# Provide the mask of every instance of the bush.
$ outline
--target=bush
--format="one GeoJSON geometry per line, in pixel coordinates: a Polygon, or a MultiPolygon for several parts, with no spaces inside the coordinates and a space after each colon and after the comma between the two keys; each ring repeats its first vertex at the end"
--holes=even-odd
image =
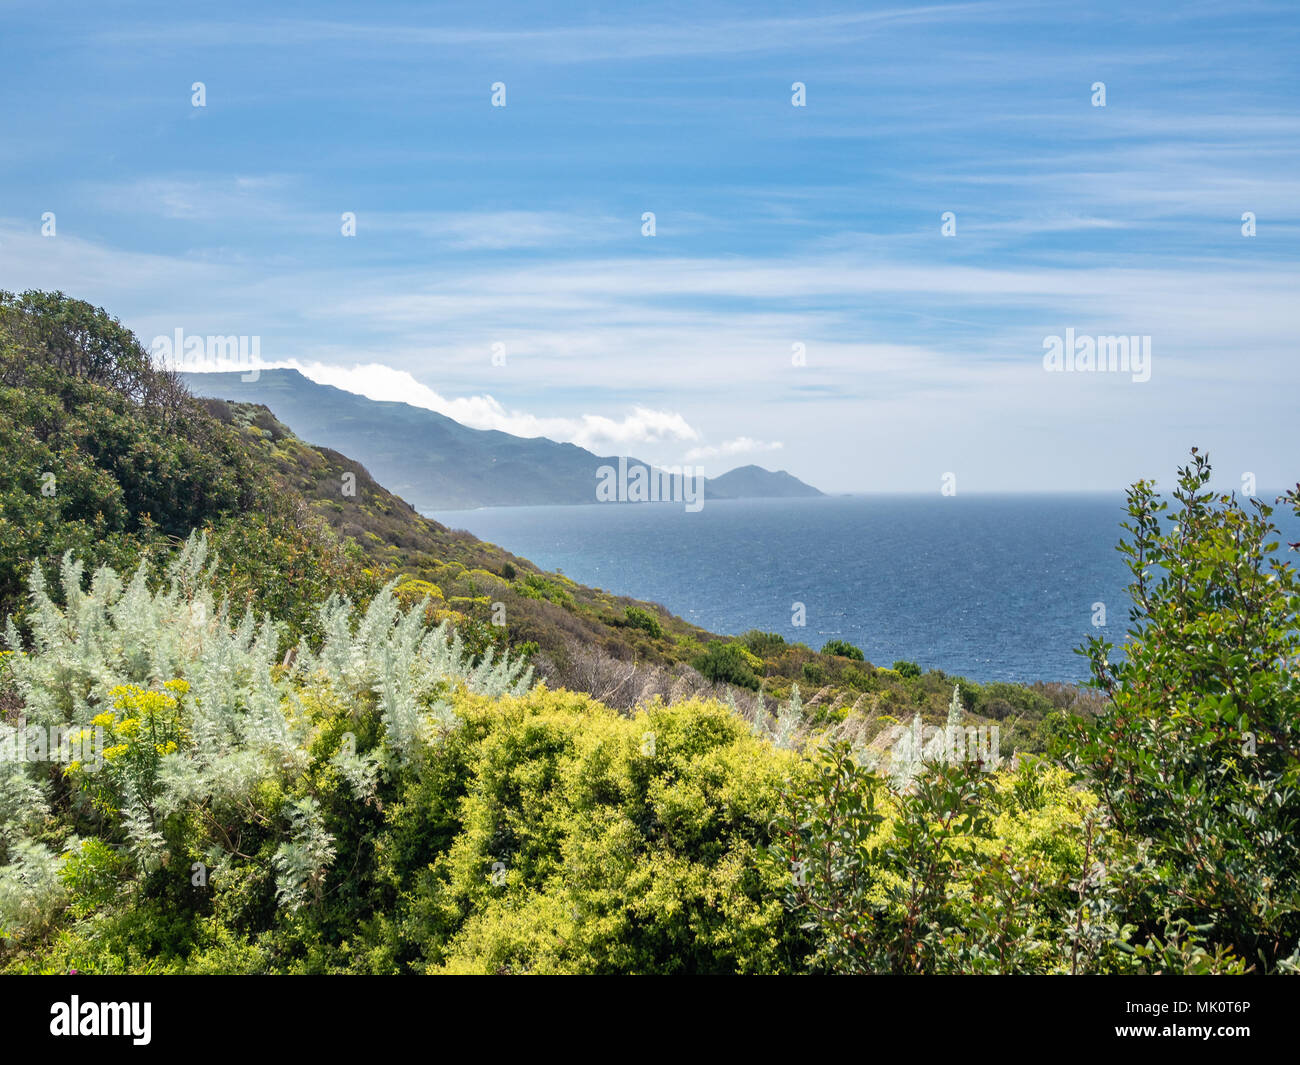
{"type": "Polygon", "coordinates": [[[648,611],[634,606],[627,606],[625,614],[625,623],[630,627],[641,629],[654,638],[661,638],[664,634],[664,630],[658,618],[648,611]]]}
{"type": "Polygon", "coordinates": [[[822,649],[822,654],[844,657],[859,661],[865,661],[864,653],[860,649],[846,641],[836,639],[827,642],[822,649]]]}
{"type": "Polygon", "coordinates": [[[419,879],[410,927],[424,947],[431,972],[518,973],[696,973],[785,972],[799,967],[803,937],[776,897],[778,885],[757,863],[757,851],[767,840],[767,822],[786,774],[800,775],[794,757],[754,739],[745,723],[717,703],[690,702],[656,706],[628,720],[582,695],[538,690],[523,699],[459,701],[468,747],[458,754],[472,783],[459,812],[465,828],[419,879]]]}
{"type": "Polygon", "coordinates": [[[762,658],[784,651],[786,642],[783,636],[777,633],[768,633],[756,629],[748,631],[741,636],[741,641],[749,651],[762,658]]]}
{"type": "MultiPolygon", "coordinates": [[[[1191,463],[1179,471],[1174,514],[1146,481],[1128,491],[1129,539],[1120,545],[1134,579],[1129,587],[1134,609],[1123,662],[1110,662],[1111,644],[1094,637],[1086,648],[1096,685],[1109,703],[1095,718],[1080,720],[1070,757],[1094,782],[1122,833],[1149,846],[1151,862],[1140,900],[1130,917],[1143,935],[1164,943],[1172,925],[1198,926],[1196,938],[1267,970],[1300,958],[1300,852],[1291,843],[1300,820],[1300,655],[1300,581],[1292,564],[1275,556],[1279,537],[1268,505],[1253,499],[1247,509],[1234,497],[1209,491],[1210,463],[1193,449],[1191,463]]],[[[1300,513],[1300,497],[1292,491],[1286,501],[1300,513]]]]}
{"type": "Polygon", "coordinates": [[[713,683],[726,683],[757,690],[761,683],[754,671],[762,668],[762,662],[741,644],[712,639],[707,645],[706,652],[692,660],[692,666],[713,683]]]}
{"type": "Polygon", "coordinates": [[[893,662],[892,670],[902,677],[907,678],[916,678],[921,676],[921,669],[917,663],[905,660],[900,660],[893,662]]]}
{"type": "Polygon", "coordinates": [[[814,967],[841,973],[1058,973],[1130,966],[1118,945],[1119,931],[1103,892],[1087,875],[1101,846],[1097,797],[1072,787],[1067,771],[1028,763],[1015,772],[984,773],[975,763],[930,766],[906,791],[892,791],[888,781],[859,765],[847,743],[824,748],[815,758],[813,775],[787,794],[768,859],[784,880],[787,906],[817,935],[814,967]],[[1086,903],[1092,910],[1084,920],[1071,921],[1072,908],[1086,903]]]}

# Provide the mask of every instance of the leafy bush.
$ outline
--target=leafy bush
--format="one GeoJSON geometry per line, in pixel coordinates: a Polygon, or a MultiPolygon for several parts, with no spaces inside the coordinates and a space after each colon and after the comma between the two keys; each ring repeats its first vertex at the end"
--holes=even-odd
{"type": "Polygon", "coordinates": [[[719,640],[710,640],[704,654],[697,657],[692,661],[692,666],[708,679],[716,683],[726,683],[757,690],[761,683],[754,671],[762,668],[762,662],[741,644],[719,640]]]}
{"type": "Polygon", "coordinates": [[[658,618],[647,610],[632,606],[627,606],[625,614],[625,622],[630,627],[641,629],[653,637],[660,638],[664,635],[664,630],[658,618]]]}
{"type": "MultiPolygon", "coordinates": [[[[291,668],[277,667],[279,630],[268,618],[259,625],[247,612],[237,625],[212,601],[205,540],[195,535],[169,567],[167,587],[151,592],[144,567],[127,583],[106,567],[96,571],[86,591],[81,564],[65,558],[61,583],[65,609],[54,604],[38,566],[31,574],[31,649],[24,648],[12,621],[7,627],[6,679],[21,696],[25,727],[72,734],[75,745],[41,760],[3,761],[6,864],[0,868],[0,935],[19,942],[43,931],[71,896],[74,914],[85,917],[90,908],[140,907],[163,892],[171,897],[167,951],[193,936],[204,900],[187,888],[192,867],[210,869],[223,888],[244,878],[261,894],[263,918],[322,901],[322,886],[335,849],[334,834],[354,831],[381,775],[398,774],[457,721],[450,699],[454,692],[496,694],[525,691],[530,678],[521,664],[489,654],[475,666],[446,624],[428,629],[421,603],[402,613],[388,587],[357,617],[348,602],[332,596],[319,610],[323,638],[317,651],[300,642],[291,668]],[[350,725],[348,745],[319,744],[326,717],[347,706],[337,723],[350,725]],[[343,784],[352,796],[345,817],[330,825],[320,811],[343,784]],[[104,884],[125,869],[124,889],[116,899],[104,884]],[[50,838],[69,838],[61,859],[46,844],[50,838]],[[103,747],[88,752],[95,729],[103,736],[103,747]]],[[[18,724],[0,724],[0,746],[18,743],[18,724]]]]}
{"type": "Polygon", "coordinates": [[[778,633],[769,633],[754,629],[742,634],[741,641],[751,652],[760,657],[779,653],[785,649],[786,642],[783,636],[778,633]]]}
{"type": "MultiPolygon", "coordinates": [[[[287,666],[279,660],[280,631],[272,620],[235,622],[212,598],[205,543],[196,535],[168,568],[165,586],[152,590],[143,568],[128,582],[103,567],[86,584],[80,564],[64,560],[61,609],[32,570],[32,644],[25,648],[12,625],[3,669],[34,724],[104,731],[103,762],[4,762],[5,849],[0,868],[0,960],[10,971],[159,972],[777,972],[801,970],[808,943],[758,858],[781,787],[804,773],[794,753],[774,748],[731,708],[697,701],[651,705],[629,718],[575,693],[530,689],[520,664],[488,654],[476,664],[449,626],[428,627],[424,601],[402,608],[390,585],[360,613],[336,596],[319,608],[319,643],[300,640],[287,666]]],[[[798,722],[797,696],[776,719],[780,743],[798,722]]]]}
{"type": "Polygon", "coordinates": [[[767,856],[785,877],[787,905],[813,928],[819,938],[813,964],[836,972],[891,973],[1068,972],[1076,968],[1081,948],[1095,966],[1124,956],[1112,943],[1119,931],[1087,876],[1096,852],[1086,836],[1099,825],[1096,797],[1072,788],[1064,770],[1027,764],[1016,773],[986,773],[973,763],[931,765],[908,791],[894,792],[886,780],[857,764],[847,743],[832,746],[814,760],[814,777],[791,795],[776,824],[777,839],[767,856]],[[1067,920],[1082,892],[1092,909],[1081,925],[1067,920]],[[1099,937],[1104,945],[1099,960],[1089,945],[1099,937]]]}
{"type": "Polygon", "coordinates": [[[892,668],[895,673],[904,678],[916,678],[921,676],[921,669],[917,663],[905,660],[899,660],[894,662],[892,668]]]}
{"type": "MultiPolygon", "coordinates": [[[[1110,661],[1111,644],[1095,637],[1086,646],[1096,683],[1109,703],[1094,719],[1081,719],[1070,755],[1114,813],[1116,830],[1148,845],[1152,864],[1141,905],[1130,916],[1141,932],[1163,941],[1170,922],[1198,926],[1198,936],[1268,970],[1300,954],[1300,853],[1292,844],[1300,815],[1300,583],[1292,564],[1277,557],[1278,537],[1268,505],[1253,499],[1249,507],[1207,488],[1211,472],[1208,460],[1193,450],[1191,463],[1180,470],[1173,514],[1146,481],[1128,491],[1129,539],[1119,545],[1131,572],[1134,610],[1123,662],[1110,661]]],[[[1287,501],[1300,512],[1300,498],[1293,491],[1287,501]]]]}
{"type": "Polygon", "coordinates": [[[784,778],[798,770],[792,755],[771,750],[725,707],[695,701],[650,708],[629,721],[576,694],[538,690],[522,699],[463,701],[457,706],[465,721],[468,790],[458,812],[464,829],[421,877],[409,933],[423,945],[431,972],[648,973],[781,972],[799,968],[802,937],[775,895],[776,885],[756,862],[757,851],[767,839],[767,821],[784,778]]]}
{"type": "Polygon", "coordinates": [[[860,649],[844,640],[834,639],[824,645],[821,652],[823,654],[849,658],[858,661],[865,661],[864,653],[860,649]]]}

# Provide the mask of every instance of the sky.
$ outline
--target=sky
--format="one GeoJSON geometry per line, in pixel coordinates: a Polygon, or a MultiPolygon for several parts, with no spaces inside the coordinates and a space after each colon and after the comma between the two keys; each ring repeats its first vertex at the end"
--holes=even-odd
{"type": "Polygon", "coordinates": [[[634,4],[227,3],[211,5],[0,2],[0,289],[58,289],[106,308],[151,345],[156,336],[255,336],[262,364],[295,366],[314,379],[374,397],[426,405],[466,423],[720,473],[747,462],[786,470],[828,492],[1115,490],[1143,476],[1167,485],[1193,445],[1209,451],[1223,487],[1286,486],[1300,479],[1297,408],[1300,377],[1300,9],[1295,2],[1248,3],[634,4]],[[1143,366],[1051,370],[1043,360],[1055,336],[1083,346],[1116,335],[1151,357],[1143,366]]]}

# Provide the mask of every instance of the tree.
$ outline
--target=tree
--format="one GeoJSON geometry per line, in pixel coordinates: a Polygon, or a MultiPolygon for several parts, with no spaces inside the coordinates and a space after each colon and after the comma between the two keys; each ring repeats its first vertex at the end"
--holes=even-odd
{"type": "MultiPolygon", "coordinates": [[[[1196,927],[1198,938],[1269,970],[1296,956],[1300,941],[1300,851],[1293,845],[1300,822],[1300,584],[1292,564],[1278,555],[1278,532],[1270,519],[1273,508],[1256,499],[1244,504],[1233,495],[1211,492],[1209,459],[1193,449],[1191,464],[1179,470],[1173,514],[1147,480],[1128,491],[1129,540],[1119,544],[1132,576],[1132,607],[1123,662],[1111,662],[1112,645],[1095,637],[1080,651],[1089,657],[1095,684],[1109,699],[1103,712],[1078,726],[1072,761],[1094,781],[1116,830],[1150,847],[1144,883],[1133,885],[1132,917],[1140,933],[1167,941],[1169,928],[1196,927]]],[[[1283,498],[1300,513],[1300,488],[1283,498]]]]}

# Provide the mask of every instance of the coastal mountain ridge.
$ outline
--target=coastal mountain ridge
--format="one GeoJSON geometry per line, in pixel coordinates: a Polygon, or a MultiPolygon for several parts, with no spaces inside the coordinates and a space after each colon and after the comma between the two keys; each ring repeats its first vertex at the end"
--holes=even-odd
{"type": "MultiPolygon", "coordinates": [[[[619,465],[618,457],[599,456],[579,446],[542,437],[523,438],[497,430],[473,429],[435,411],[395,401],[378,401],[313,381],[293,369],[261,370],[256,381],[243,381],[241,373],[187,373],[180,376],[196,395],[266,406],[301,439],[346,454],[363,463],[376,479],[407,500],[421,513],[495,506],[569,505],[595,503],[598,468],[619,465]]],[[[750,464],[705,481],[704,499],[819,497],[823,493],[783,471],[773,472],[750,464]]],[[[626,464],[653,465],[626,455],[626,464]]]]}

